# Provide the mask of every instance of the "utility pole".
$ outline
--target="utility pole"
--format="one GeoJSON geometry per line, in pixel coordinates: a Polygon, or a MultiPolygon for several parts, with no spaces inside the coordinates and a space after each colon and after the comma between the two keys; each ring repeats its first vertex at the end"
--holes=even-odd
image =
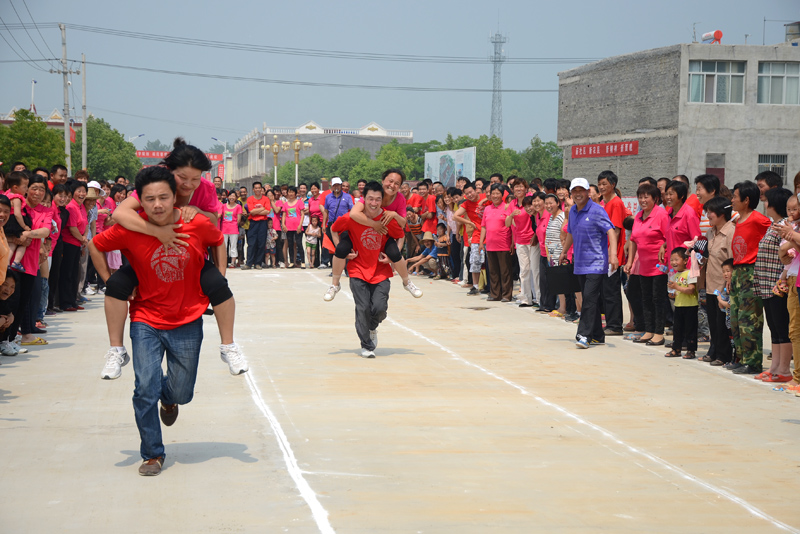
{"type": "Polygon", "coordinates": [[[64,136],[66,159],[67,175],[72,176],[71,161],[71,142],[69,118],[69,93],[68,88],[69,84],[68,75],[67,61],[66,34],[65,25],[60,23],[59,26],[61,31],[62,41],[62,67],[61,71],[63,75],[64,109],[63,117],[64,119],[64,136]]]}
{"type": "Polygon", "coordinates": [[[502,118],[501,74],[501,65],[505,60],[503,53],[502,45],[507,42],[507,38],[498,32],[490,38],[490,42],[494,44],[494,55],[490,58],[494,66],[493,87],[490,132],[490,136],[496,136],[502,140],[503,135],[502,118]]]}
{"type": "Polygon", "coordinates": [[[81,68],[82,78],[82,155],[81,153],[82,161],[82,169],[87,169],[87,117],[86,94],[86,77],[85,54],[82,54],[82,64],[81,68]]]}

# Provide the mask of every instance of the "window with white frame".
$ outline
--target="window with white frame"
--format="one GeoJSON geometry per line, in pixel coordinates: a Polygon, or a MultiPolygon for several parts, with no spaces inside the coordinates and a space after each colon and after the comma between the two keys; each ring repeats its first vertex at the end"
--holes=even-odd
{"type": "Polygon", "coordinates": [[[775,104],[800,105],[800,62],[760,62],[759,67],[757,103],[762,104],[775,104]]]}
{"type": "Polygon", "coordinates": [[[689,87],[688,96],[689,102],[712,103],[736,103],[740,104],[744,102],[744,86],[745,62],[692,60],[689,64],[689,87]]]}
{"type": "Polygon", "coordinates": [[[766,154],[758,156],[758,173],[766,171],[773,171],[780,175],[784,183],[786,183],[787,155],[782,155],[766,154]]]}

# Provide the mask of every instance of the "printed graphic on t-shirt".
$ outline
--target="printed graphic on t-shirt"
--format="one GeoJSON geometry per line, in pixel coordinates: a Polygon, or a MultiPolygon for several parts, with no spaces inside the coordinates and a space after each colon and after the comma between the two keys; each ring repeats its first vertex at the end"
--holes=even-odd
{"type": "Polygon", "coordinates": [[[363,232],[361,236],[361,242],[365,249],[370,250],[380,250],[382,242],[382,235],[375,230],[371,228],[366,228],[363,232]]]}
{"type": "Polygon", "coordinates": [[[295,207],[289,207],[287,216],[291,218],[293,218],[297,217],[297,208],[295,207]]]}
{"type": "Polygon", "coordinates": [[[741,236],[735,236],[732,242],[732,249],[734,262],[737,263],[741,262],[747,255],[747,244],[745,239],[741,236]]]}
{"type": "Polygon", "coordinates": [[[151,265],[160,281],[171,283],[184,280],[184,272],[189,255],[186,249],[180,246],[178,252],[171,248],[165,251],[163,247],[158,247],[153,254],[151,258],[151,265]]]}
{"type": "Polygon", "coordinates": [[[224,214],[224,221],[228,222],[232,222],[233,220],[233,212],[231,211],[225,211],[224,214]]]}

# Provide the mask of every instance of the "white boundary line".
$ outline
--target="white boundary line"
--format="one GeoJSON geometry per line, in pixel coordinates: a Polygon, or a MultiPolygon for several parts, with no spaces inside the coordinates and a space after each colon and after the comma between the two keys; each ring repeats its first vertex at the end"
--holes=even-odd
{"type": "Polygon", "coordinates": [[[642,457],[700,487],[718,495],[743,508],[755,517],[762,519],[781,529],[794,534],[800,534],[799,530],[767,514],[745,500],[727,491],[697,477],[663,459],[635,446],[626,443],[609,431],[602,427],[589,421],[561,406],[532,393],[526,388],[507,379],[479,365],[465,359],[450,349],[431,339],[413,329],[387,317],[387,321],[395,326],[408,332],[449,354],[452,358],[478,370],[516,389],[522,394],[532,398],[541,404],[554,410],[582,425],[589,427],[599,433],[605,438],[624,448],[631,453],[642,457]]]}
{"type": "Polygon", "coordinates": [[[299,467],[289,441],[277,419],[264,400],[260,390],[255,382],[252,368],[244,375],[254,402],[269,422],[275,434],[277,441],[282,452],[285,465],[289,474],[294,481],[302,497],[308,505],[319,530],[324,534],[331,534],[335,532],[328,519],[328,513],[319,501],[316,494],[303,476],[303,472],[299,467]]]}

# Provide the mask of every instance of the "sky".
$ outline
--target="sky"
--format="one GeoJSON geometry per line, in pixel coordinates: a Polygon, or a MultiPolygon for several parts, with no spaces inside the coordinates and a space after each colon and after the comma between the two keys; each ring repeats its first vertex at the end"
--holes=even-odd
{"type": "MultiPolygon", "coordinates": [[[[576,58],[582,62],[690,41],[695,21],[698,39],[706,31],[723,30],[723,44],[752,44],[783,42],[785,22],[800,20],[800,3],[796,0],[766,0],[761,2],[676,0],[670,2],[591,0],[552,2],[509,0],[499,3],[472,0],[380,2],[372,1],[307,2],[141,1],[127,3],[102,1],[0,0],[0,67],[4,87],[0,93],[0,113],[30,106],[31,80],[36,78],[35,103],[40,115],[63,109],[63,77],[33,67],[52,68],[47,62],[22,63],[19,56],[39,59],[61,57],[61,36],[58,27],[22,30],[6,24],[64,22],[67,26],[67,57],[74,61],[87,54],[87,109],[129,137],[146,134],[133,142],[141,149],[149,139],[167,142],[179,135],[203,149],[214,145],[213,136],[229,144],[261,126],[296,127],[311,120],[326,128],[359,128],[373,121],[388,129],[414,130],[414,141],[444,140],[448,133],[477,137],[490,131],[493,67],[491,63],[429,63],[312,56],[307,53],[281,54],[208,47],[84,31],[77,26],[277,48],[285,51],[314,50],[369,54],[487,58],[494,52],[488,36],[498,30],[509,38],[503,49],[508,58],[576,58]],[[172,75],[175,71],[284,81],[398,87],[481,89],[489,92],[415,91],[292,85],[172,75]],[[91,62],[163,70],[157,73],[95,65],[91,62]]],[[[545,141],[557,140],[557,92],[511,92],[502,94],[504,146],[522,151],[536,134],[545,141]]],[[[502,89],[558,91],[558,73],[582,63],[565,62],[557,64],[505,63],[502,67],[502,89]]],[[[73,74],[70,104],[80,116],[81,78],[73,74]]]]}

